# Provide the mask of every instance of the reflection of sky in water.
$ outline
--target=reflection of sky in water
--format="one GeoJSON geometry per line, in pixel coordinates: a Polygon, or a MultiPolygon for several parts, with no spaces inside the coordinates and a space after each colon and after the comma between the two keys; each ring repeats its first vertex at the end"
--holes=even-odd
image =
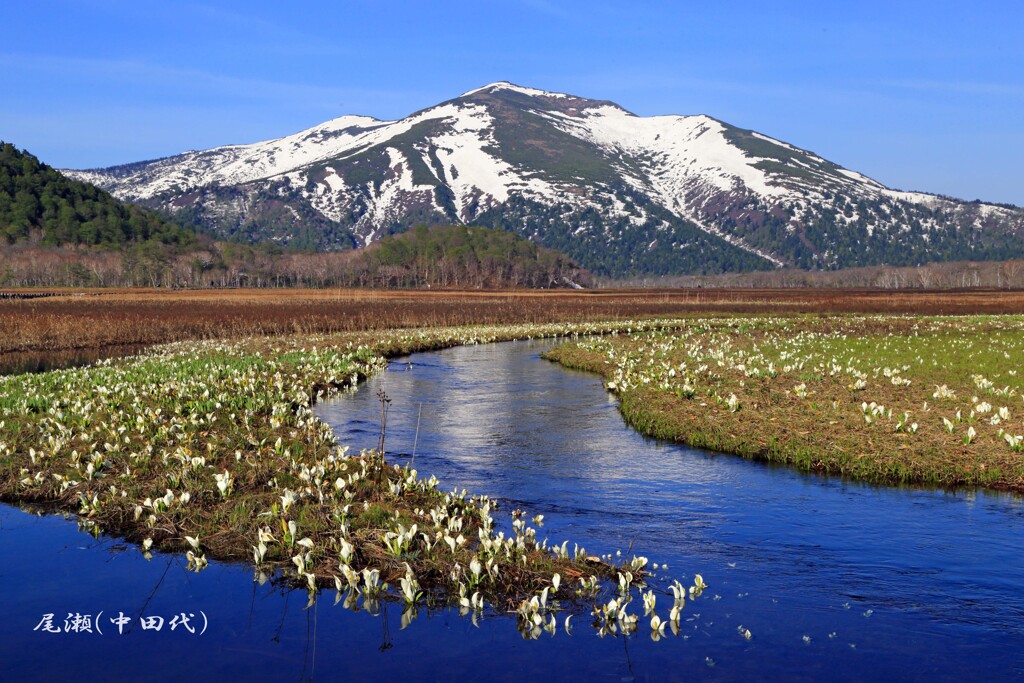
{"type": "MultiPolygon", "coordinates": [[[[684,609],[683,637],[651,643],[642,619],[640,638],[598,640],[585,615],[575,617],[575,635],[524,643],[507,617],[487,618],[478,627],[448,612],[418,618],[403,632],[394,605],[380,618],[345,612],[329,591],[308,611],[305,593],[253,585],[250,568],[216,563],[199,575],[187,573],[184,560],[160,555],[145,563],[136,549],[110,540],[95,541],[58,517],[39,518],[0,505],[0,579],[8,588],[0,630],[1,680],[180,680],[185,673],[197,680],[599,680],[734,679],[833,680],[1009,680],[1024,675],[1024,658],[1019,649],[1024,629],[1024,507],[1020,498],[990,494],[875,488],[648,441],[626,427],[599,379],[536,359],[547,343],[518,343],[453,349],[400,361],[357,391],[317,408],[345,442],[357,448],[375,446],[380,414],[375,394],[382,382],[392,399],[387,444],[397,462],[406,462],[415,437],[418,405],[423,405],[415,468],[438,476],[446,490],[456,486],[502,498],[501,520],[516,506],[543,515],[551,541],[578,540],[593,553],[632,549],[671,566],[666,576],[689,580],[699,570],[711,589],[684,609]],[[212,626],[202,639],[135,632],[123,638],[67,635],[47,637],[31,631],[44,612],[136,611],[155,614],[205,610],[212,626]],[[755,633],[748,643],[736,633],[741,624],[755,633]]],[[[657,607],[664,617],[672,601],[662,594],[657,607]]]]}
{"type": "MultiPolygon", "coordinates": [[[[671,566],[668,574],[702,572],[729,612],[757,633],[802,642],[800,629],[824,639],[833,631],[842,631],[844,640],[912,655],[943,643],[965,654],[976,646],[957,641],[981,635],[1003,645],[1024,634],[1024,564],[1024,535],[1016,531],[1024,520],[1020,498],[986,493],[929,491],[866,486],[647,440],[624,426],[615,402],[595,376],[568,371],[537,358],[550,342],[519,343],[459,348],[401,359],[354,395],[320,407],[320,415],[334,427],[342,442],[357,448],[375,446],[379,420],[376,392],[382,385],[392,399],[387,434],[388,451],[408,455],[415,439],[417,412],[422,402],[416,466],[421,473],[437,475],[446,489],[456,486],[508,500],[510,506],[546,515],[545,532],[554,543],[569,538],[596,552],[632,549],[671,566]],[[349,432],[356,423],[367,431],[363,434],[349,432]]],[[[1020,655],[1008,649],[985,657],[1006,666],[1020,664],[1020,655]]]]}

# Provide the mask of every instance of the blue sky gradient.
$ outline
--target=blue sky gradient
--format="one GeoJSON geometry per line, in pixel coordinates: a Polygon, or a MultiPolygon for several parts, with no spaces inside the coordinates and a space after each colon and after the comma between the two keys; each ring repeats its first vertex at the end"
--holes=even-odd
{"type": "Polygon", "coordinates": [[[0,45],[0,136],[57,167],[88,168],[159,157],[187,150],[280,137],[346,113],[394,119],[497,80],[614,101],[639,115],[703,113],[790,142],[893,187],[1024,205],[1024,3],[1007,1],[947,2],[942,0],[841,3],[805,1],[631,2],[549,0],[423,2],[309,1],[294,9],[283,2],[151,3],[114,0],[11,2],[4,9],[4,39],[0,45]]]}

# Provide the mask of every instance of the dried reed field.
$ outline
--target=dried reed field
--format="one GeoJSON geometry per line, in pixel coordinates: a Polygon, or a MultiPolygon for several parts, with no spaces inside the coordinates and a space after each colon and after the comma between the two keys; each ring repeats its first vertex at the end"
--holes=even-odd
{"type": "Polygon", "coordinates": [[[45,297],[26,299],[0,298],[0,353],[67,350],[120,345],[144,345],[192,339],[215,339],[298,333],[325,333],[417,327],[590,321],[697,314],[763,313],[873,313],[949,315],[1024,313],[1024,292],[987,290],[902,292],[869,290],[747,289],[609,290],[565,291],[540,290],[492,291],[270,290],[53,290],[45,297]]]}

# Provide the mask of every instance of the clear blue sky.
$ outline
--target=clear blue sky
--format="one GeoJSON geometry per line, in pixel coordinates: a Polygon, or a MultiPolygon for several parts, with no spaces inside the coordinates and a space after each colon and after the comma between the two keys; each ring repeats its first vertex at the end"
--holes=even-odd
{"type": "Polygon", "coordinates": [[[892,186],[1024,205],[1024,4],[1015,0],[807,2],[794,1],[614,2],[565,0],[374,2],[358,0],[311,0],[304,2],[152,2],[105,0],[6,2],[0,46],[0,137],[59,167],[95,167],[168,155],[186,150],[279,137],[343,114],[357,113],[393,120],[497,79],[613,101],[640,115],[702,113],[782,139],[892,186]]]}

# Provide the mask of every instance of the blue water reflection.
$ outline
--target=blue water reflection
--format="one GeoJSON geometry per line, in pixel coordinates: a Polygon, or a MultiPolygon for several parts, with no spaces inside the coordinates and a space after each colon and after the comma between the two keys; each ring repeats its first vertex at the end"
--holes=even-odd
{"type": "MultiPolygon", "coordinates": [[[[308,610],[305,593],[255,583],[249,567],[216,563],[200,574],[186,572],[184,558],[156,554],[147,562],[137,548],[77,532],[74,522],[0,506],[0,577],[8,587],[0,629],[0,680],[252,680],[641,680],[1013,680],[1024,674],[1024,544],[1022,499],[1006,495],[882,488],[818,477],[643,439],[627,427],[598,379],[541,361],[538,355],[551,342],[518,342],[418,354],[398,362],[353,393],[319,406],[318,412],[354,449],[376,446],[379,414],[376,391],[383,387],[392,400],[386,446],[397,462],[409,461],[416,441],[415,468],[439,476],[443,487],[464,487],[502,499],[501,516],[518,507],[544,516],[550,541],[577,540],[593,554],[632,550],[670,567],[660,578],[703,576],[711,588],[684,610],[681,636],[651,642],[644,619],[637,637],[599,639],[583,615],[575,618],[574,635],[525,642],[510,617],[490,616],[476,627],[453,611],[421,615],[403,631],[397,604],[377,616],[346,611],[329,590],[308,610]],[[104,621],[117,616],[207,614],[210,628],[202,637],[180,629],[143,630],[135,622],[124,636],[102,621],[105,635],[32,631],[47,612],[62,626],[69,612],[96,616],[102,609],[104,621]],[[738,634],[740,625],[753,631],[749,642],[738,634]]],[[[672,599],[661,596],[658,607],[664,617],[672,599]]]]}
{"type": "MultiPolygon", "coordinates": [[[[383,387],[392,399],[387,438],[388,450],[409,454],[416,440],[416,469],[437,475],[445,486],[460,486],[508,500],[509,506],[544,514],[550,540],[574,539],[595,553],[634,550],[670,567],[666,575],[702,573],[714,598],[690,606],[705,620],[726,628],[702,647],[721,653],[716,665],[758,676],[800,677],[803,670],[849,679],[890,675],[897,678],[952,678],[983,670],[993,677],[1013,678],[1024,671],[1024,657],[1018,647],[1024,629],[1024,500],[1010,495],[879,487],[812,475],[645,439],[624,425],[615,401],[592,375],[568,371],[538,358],[551,342],[517,342],[416,355],[397,363],[356,392],[320,409],[344,442],[369,448],[377,443],[376,390],[383,387]],[[755,638],[741,647],[721,642],[741,625],[753,631],[755,638]]],[[[693,645],[661,642],[654,650],[660,655],[693,645]]]]}

